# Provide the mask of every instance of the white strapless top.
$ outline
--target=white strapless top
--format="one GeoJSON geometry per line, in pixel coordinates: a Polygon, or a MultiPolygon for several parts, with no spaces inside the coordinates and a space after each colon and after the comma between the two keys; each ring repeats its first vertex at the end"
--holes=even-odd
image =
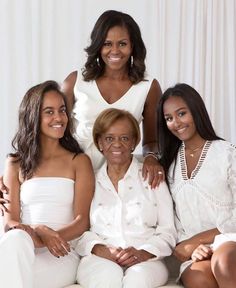
{"type": "Polygon", "coordinates": [[[48,226],[54,229],[58,229],[64,226],[69,223],[73,220],[74,181],[74,180],[68,178],[54,177],[40,177],[36,178],[33,178],[24,182],[21,186],[21,190],[20,195],[21,205],[22,209],[21,214],[22,223],[29,224],[43,224],[48,226]]]}

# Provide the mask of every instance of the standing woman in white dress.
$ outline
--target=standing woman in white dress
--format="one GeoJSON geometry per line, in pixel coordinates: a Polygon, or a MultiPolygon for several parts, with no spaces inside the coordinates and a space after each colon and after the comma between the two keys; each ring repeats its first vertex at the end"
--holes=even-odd
{"type": "Polygon", "coordinates": [[[6,204],[7,212],[5,212],[5,233],[0,240],[0,286],[6,288],[60,288],[74,283],[79,258],[74,249],[76,239],[89,228],[89,208],[93,196],[94,184],[94,176],[92,167],[89,157],[81,152],[79,145],[72,135],[73,130],[71,119],[67,109],[65,98],[56,82],[48,81],[31,88],[23,98],[19,112],[19,128],[12,142],[15,152],[10,154],[7,159],[4,175],[4,183],[8,188],[9,192],[7,196],[10,204],[6,204]]]}
{"type": "Polygon", "coordinates": [[[160,150],[162,155],[161,162],[165,170],[167,180],[174,201],[178,239],[178,243],[173,254],[182,262],[180,270],[181,279],[185,287],[192,288],[202,287],[207,288],[231,288],[236,287],[236,181],[236,147],[232,144],[217,136],[213,128],[203,101],[198,92],[188,84],[180,83],[165,91],[159,105],[159,130],[160,150]]]}
{"type": "Polygon", "coordinates": [[[143,137],[142,141],[144,161],[143,170],[143,177],[148,179],[153,188],[157,186],[163,178],[162,169],[157,159],[157,108],[161,93],[161,89],[157,80],[145,74],[146,72],[145,62],[146,54],[146,49],[141,36],[140,28],[131,16],[127,14],[112,10],[104,12],[97,20],[91,34],[91,43],[85,50],[87,54],[87,60],[82,74],[76,71],[71,73],[65,80],[63,84],[63,90],[68,98],[71,110],[75,102],[74,110],[75,116],[78,121],[77,133],[79,143],[84,152],[90,156],[94,169],[96,170],[101,167],[105,160],[102,154],[98,151],[93,142],[92,133],[93,124],[99,113],[106,109],[111,108],[126,109],[135,117],[138,122],[143,124],[143,137]]]}

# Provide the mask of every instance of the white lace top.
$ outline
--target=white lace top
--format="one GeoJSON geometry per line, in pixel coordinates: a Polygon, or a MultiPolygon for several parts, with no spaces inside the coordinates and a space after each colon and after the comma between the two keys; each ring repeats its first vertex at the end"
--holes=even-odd
{"type": "Polygon", "coordinates": [[[178,242],[191,237],[203,231],[217,227],[221,233],[236,232],[236,147],[232,144],[226,141],[220,140],[214,141],[207,141],[202,151],[200,158],[196,167],[192,172],[189,179],[187,175],[187,168],[185,155],[184,144],[180,147],[177,159],[175,170],[174,169],[174,164],[172,164],[169,175],[171,192],[175,203],[176,218],[176,222],[178,233],[178,242]],[[174,171],[174,179],[172,176],[174,171]]]}

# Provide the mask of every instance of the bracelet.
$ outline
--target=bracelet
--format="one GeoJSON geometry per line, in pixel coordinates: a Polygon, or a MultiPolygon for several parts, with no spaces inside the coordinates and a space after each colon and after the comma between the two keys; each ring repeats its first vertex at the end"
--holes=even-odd
{"type": "Polygon", "coordinates": [[[151,156],[155,158],[157,160],[159,160],[158,154],[154,152],[147,152],[144,157],[144,159],[149,156],[151,156]]]}

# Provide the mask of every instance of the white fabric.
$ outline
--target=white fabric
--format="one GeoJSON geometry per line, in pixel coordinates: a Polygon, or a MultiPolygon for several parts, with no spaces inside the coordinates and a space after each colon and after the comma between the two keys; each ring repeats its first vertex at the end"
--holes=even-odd
{"type": "MultiPolygon", "coordinates": [[[[236,147],[230,143],[222,140],[211,141],[207,141],[204,147],[198,163],[189,180],[187,174],[184,146],[182,145],[178,154],[173,183],[171,184],[170,189],[175,203],[176,215],[176,221],[178,229],[178,242],[187,239],[203,231],[216,228],[222,233],[232,232],[236,232],[236,196],[235,192],[236,186],[236,147]]],[[[172,168],[168,176],[172,177],[172,168]]]]}
{"type": "MultiPolygon", "coordinates": [[[[188,179],[187,172],[184,145],[181,146],[178,154],[173,178],[173,173],[174,165],[172,165],[169,173],[170,181],[170,189],[175,205],[176,217],[175,217],[179,242],[189,238],[201,232],[215,228],[217,228],[221,233],[236,232],[236,196],[235,192],[236,186],[236,147],[231,143],[221,140],[207,141],[203,149],[198,164],[188,179]]],[[[228,237],[222,235],[221,237],[216,239],[212,246],[214,250],[228,237]]],[[[180,274],[192,263],[192,259],[181,264],[180,274]]]]}
{"type": "Polygon", "coordinates": [[[235,144],[236,140],[236,52],[235,30],[236,24],[236,15],[235,0],[193,0],[189,1],[183,0],[174,1],[170,0],[139,0],[137,6],[137,0],[121,0],[117,1],[99,0],[99,5],[94,9],[94,0],[33,0],[0,0],[0,37],[1,41],[0,50],[1,63],[0,68],[1,81],[0,114],[0,133],[1,137],[0,146],[0,174],[2,174],[6,154],[10,152],[10,143],[17,126],[17,112],[19,103],[27,89],[33,85],[45,80],[54,79],[60,82],[72,71],[82,67],[86,58],[84,48],[88,46],[90,33],[97,18],[104,10],[113,9],[129,13],[139,24],[147,50],[147,69],[149,74],[158,79],[163,90],[177,82],[183,81],[194,86],[203,96],[215,128],[219,135],[235,144]]]}
{"type": "Polygon", "coordinates": [[[134,158],[124,178],[119,181],[117,193],[108,176],[106,170],[106,162],[100,169],[96,176],[96,191],[91,205],[90,214],[91,231],[85,232],[77,245],[77,251],[81,256],[90,255],[92,249],[95,244],[100,243],[113,245],[116,247],[125,247],[133,246],[137,249],[143,249],[155,255],[158,260],[171,254],[176,242],[175,239],[176,234],[174,224],[172,201],[166,184],[162,183],[159,187],[152,190],[147,182],[143,182],[141,170],[142,164],[134,158]]]}
{"type": "Polygon", "coordinates": [[[109,260],[99,257],[95,255],[91,255],[83,258],[82,259],[79,266],[77,277],[77,281],[85,288],[151,288],[155,288],[160,286],[167,282],[168,276],[168,271],[166,267],[162,261],[150,261],[142,262],[132,266],[126,270],[121,268],[118,264],[109,260]]]}
{"type": "MultiPolygon", "coordinates": [[[[47,248],[39,248],[35,249],[31,237],[24,231],[16,229],[8,232],[3,235],[0,240],[0,278],[1,287],[8,288],[16,287],[21,288],[60,288],[74,283],[77,267],[79,262],[79,258],[73,247],[76,244],[71,242],[71,252],[66,256],[57,258],[50,253],[47,248]]],[[[73,220],[72,209],[74,194],[74,181],[68,178],[50,177],[42,177],[40,178],[33,178],[24,182],[21,187],[22,222],[26,224],[44,224],[55,229],[61,228],[73,220]]]]}
{"type": "Polygon", "coordinates": [[[140,124],[142,120],[142,116],[143,110],[147,95],[150,89],[153,79],[154,78],[146,77],[147,81],[143,81],[135,85],[132,85],[130,88],[119,100],[112,104],[108,104],[102,96],[95,81],[84,82],[81,78],[80,70],[78,74],[77,80],[74,91],[76,100],[74,111],[75,117],[78,121],[77,130],[78,141],[81,147],[91,158],[94,169],[96,170],[101,167],[104,162],[104,157],[97,149],[93,142],[92,133],[93,124],[99,113],[108,108],[112,108],[125,109],[129,111],[136,119],[140,124]]]}
{"type": "Polygon", "coordinates": [[[100,169],[96,176],[96,191],[91,206],[90,213],[91,231],[85,232],[78,243],[77,250],[83,257],[78,269],[77,280],[83,287],[90,288],[106,288],[110,287],[115,288],[122,287],[131,288],[135,287],[140,288],[153,287],[157,287],[164,284],[168,278],[168,274],[167,269],[160,259],[171,254],[176,242],[175,240],[176,234],[174,223],[172,200],[167,187],[165,183],[160,184],[158,188],[152,190],[147,182],[143,182],[141,171],[142,163],[139,163],[134,157],[131,164],[123,179],[119,180],[117,193],[107,174],[107,167],[106,162],[100,169]],[[110,245],[126,248],[130,246],[148,251],[156,256],[148,261],[137,264],[127,269],[123,269],[117,264],[111,261],[91,254],[92,247],[98,243],[106,245],[110,245]]]}

